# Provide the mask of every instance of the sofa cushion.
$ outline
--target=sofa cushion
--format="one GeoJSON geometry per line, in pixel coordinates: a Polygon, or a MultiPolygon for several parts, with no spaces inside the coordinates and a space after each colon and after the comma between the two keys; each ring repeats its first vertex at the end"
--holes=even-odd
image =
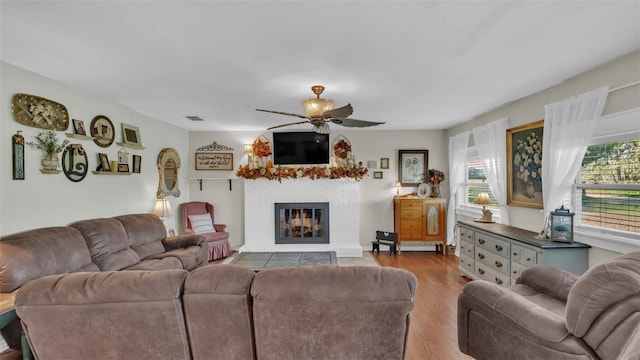
{"type": "Polygon", "coordinates": [[[138,263],[140,259],[136,252],[130,248],[128,238],[124,228],[121,222],[112,218],[102,218],[79,221],[69,225],[79,230],[84,238],[89,249],[93,262],[99,267],[101,271],[111,271],[120,270],[138,263]]]}
{"type": "Polygon", "coordinates": [[[122,270],[138,270],[155,271],[164,270],[179,269],[183,269],[182,263],[179,259],[175,257],[170,256],[165,258],[149,259],[142,260],[138,263],[132,266],[128,267],[122,270]]]}
{"type": "Polygon", "coordinates": [[[252,325],[252,300],[250,294],[250,289],[255,272],[244,266],[219,264],[203,266],[192,272],[186,280],[183,294],[184,310],[194,359],[217,359],[234,360],[255,359],[252,325]],[[211,338],[221,345],[211,349],[211,338]]]}
{"type": "Polygon", "coordinates": [[[80,232],[76,229],[71,227],[49,227],[28,231],[4,237],[0,241],[0,292],[5,293],[11,292],[30,280],[49,275],[80,271],[99,271],[98,267],[93,263],[86,243],[80,232]]]}
{"type": "Polygon", "coordinates": [[[192,246],[185,248],[173,249],[161,254],[155,256],[152,258],[161,258],[172,257],[176,258],[180,261],[182,269],[188,270],[192,270],[201,265],[203,260],[202,248],[198,246],[192,246]]]}
{"type": "Polygon", "coordinates": [[[166,236],[166,229],[159,217],[153,214],[130,214],[114,217],[114,218],[121,222],[127,234],[129,245],[137,254],[140,259],[145,259],[151,256],[163,253],[166,250],[162,243],[166,236]]]}
{"type": "Polygon", "coordinates": [[[207,233],[216,232],[210,214],[206,212],[206,214],[193,215],[189,215],[188,217],[191,224],[191,228],[195,234],[202,234],[207,233]]]}
{"type": "Polygon", "coordinates": [[[407,271],[393,268],[364,266],[342,267],[317,266],[311,267],[274,269],[264,270],[256,274],[251,290],[253,299],[254,331],[257,359],[389,359],[403,359],[409,324],[409,315],[413,307],[413,297],[417,282],[416,276],[407,271]]]}
{"type": "Polygon", "coordinates": [[[24,285],[16,295],[16,310],[22,322],[36,358],[47,359],[191,359],[182,306],[181,295],[188,272],[183,270],[170,270],[161,272],[149,271],[131,271],[87,273],[79,273],[47,277],[34,280],[24,285]]]}

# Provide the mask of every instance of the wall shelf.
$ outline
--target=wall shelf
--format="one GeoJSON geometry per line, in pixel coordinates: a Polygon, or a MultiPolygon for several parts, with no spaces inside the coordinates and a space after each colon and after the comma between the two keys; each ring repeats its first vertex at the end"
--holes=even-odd
{"type": "Polygon", "coordinates": [[[116,142],[116,145],[127,148],[142,150],[146,149],[144,146],[140,145],[129,144],[122,142],[116,142]]]}
{"type": "Polygon", "coordinates": [[[52,170],[40,169],[40,172],[43,174],[57,174],[61,172],[61,170],[52,170]]]}
{"type": "Polygon", "coordinates": [[[228,178],[211,178],[200,177],[196,178],[186,178],[189,180],[194,180],[198,181],[200,187],[200,191],[204,190],[203,189],[203,180],[228,180],[229,184],[229,191],[232,191],[232,180],[234,179],[228,178]]]}
{"type": "Polygon", "coordinates": [[[103,171],[93,171],[91,172],[95,175],[131,175],[131,172],[121,172],[103,171]]]}
{"type": "Polygon", "coordinates": [[[69,133],[65,133],[67,137],[82,140],[87,140],[92,141],[96,139],[95,137],[88,136],[79,134],[69,133]]]}

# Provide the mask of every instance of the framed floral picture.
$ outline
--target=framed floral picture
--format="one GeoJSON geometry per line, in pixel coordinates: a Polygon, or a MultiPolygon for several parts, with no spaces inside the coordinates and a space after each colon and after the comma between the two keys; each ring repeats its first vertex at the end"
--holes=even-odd
{"type": "Polygon", "coordinates": [[[428,168],[428,150],[399,150],[398,169],[398,180],[401,184],[402,187],[406,187],[417,186],[424,181],[424,175],[428,168]]]}
{"type": "Polygon", "coordinates": [[[508,205],[536,208],[543,209],[542,185],[541,176],[542,164],[543,120],[508,129],[506,134],[507,148],[507,201],[508,205]]]}

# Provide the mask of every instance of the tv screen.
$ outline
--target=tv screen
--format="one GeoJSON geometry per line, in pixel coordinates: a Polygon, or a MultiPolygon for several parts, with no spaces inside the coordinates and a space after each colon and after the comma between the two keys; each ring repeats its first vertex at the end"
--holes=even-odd
{"type": "Polygon", "coordinates": [[[273,134],[274,150],[274,164],[279,165],[325,164],[329,163],[329,134],[321,134],[314,132],[278,132],[273,134]]]}

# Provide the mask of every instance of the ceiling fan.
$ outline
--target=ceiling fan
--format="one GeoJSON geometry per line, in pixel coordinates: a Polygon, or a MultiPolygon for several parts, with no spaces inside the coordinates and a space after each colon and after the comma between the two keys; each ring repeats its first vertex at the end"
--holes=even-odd
{"type": "Polygon", "coordinates": [[[307,115],[303,115],[285,112],[260,109],[255,110],[260,111],[298,117],[307,120],[282,124],[270,127],[267,130],[288,126],[307,123],[312,124],[315,132],[324,134],[329,133],[329,122],[347,127],[368,127],[383,124],[385,122],[377,122],[353,119],[348,118],[353,112],[353,108],[350,104],[337,108],[333,109],[334,101],[326,99],[320,98],[320,96],[324,90],[324,86],[320,85],[315,85],[310,88],[316,96],[316,98],[311,98],[302,102],[302,106],[305,108],[307,115]]]}

